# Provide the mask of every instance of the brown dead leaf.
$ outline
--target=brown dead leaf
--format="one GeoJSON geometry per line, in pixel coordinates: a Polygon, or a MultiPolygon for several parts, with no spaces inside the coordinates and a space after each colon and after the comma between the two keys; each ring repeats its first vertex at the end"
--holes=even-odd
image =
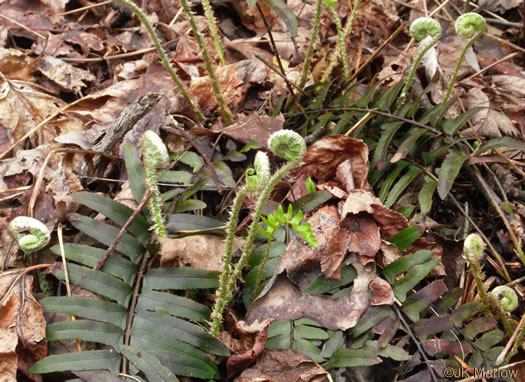
{"type": "MultiPolygon", "coordinates": [[[[333,180],[336,176],[338,166],[342,163],[348,160],[347,169],[351,169],[352,173],[349,174],[342,169],[340,171],[344,178],[353,177],[353,184],[355,188],[365,188],[368,184],[367,180],[368,168],[368,148],[363,141],[340,135],[324,136],[308,148],[299,172],[312,176],[319,180],[324,181],[333,180]]],[[[344,183],[349,184],[349,180],[347,178],[344,183]]]]}
{"type": "Polygon", "coordinates": [[[220,130],[220,132],[240,143],[246,144],[252,141],[258,141],[263,147],[267,149],[267,142],[270,135],[277,131],[281,130],[284,122],[282,115],[274,118],[266,116],[262,116],[257,113],[253,113],[247,116],[239,116],[237,121],[225,128],[220,130]]]}
{"type": "Polygon", "coordinates": [[[307,294],[303,295],[283,272],[275,275],[270,281],[260,295],[250,307],[246,317],[246,322],[261,321],[269,317],[275,320],[293,320],[305,317],[319,322],[325,327],[332,330],[346,330],[355,326],[369,305],[368,286],[371,281],[376,278],[375,269],[375,264],[361,265],[358,257],[354,255],[349,258],[348,263],[354,267],[357,273],[350,295],[344,296],[334,299],[328,296],[307,294]]]}
{"type": "MultiPolygon", "coordinates": [[[[166,238],[159,238],[161,246],[160,257],[161,268],[167,268],[185,266],[213,271],[223,271],[223,257],[225,243],[222,237],[214,235],[194,235],[176,239],[166,238]]],[[[236,238],[234,241],[234,251],[244,246],[244,240],[236,238]]]]}
{"type": "Polygon", "coordinates": [[[380,228],[382,238],[387,239],[405,229],[408,227],[408,220],[402,215],[389,208],[388,208],[381,204],[371,204],[374,211],[372,214],[375,220],[378,224],[380,228]]]}
{"type": "Polygon", "coordinates": [[[45,321],[41,307],[32,295],[32,276],[27,275],[23,270],[3,273],[0,277],[0,313],[0,379],[4,381],[15,381],[17,369],[22,364],[29,365],[41,359],[47,355],[47,342],[45,338],[45,321]]]}
{"type": "Polygon", "coordinates": [[[460,343],[456,340],[436,339],[431,339],[423,342],[423,347],[426,353],[433,357],[436,354],[448,354],[453,355],[464,354],[468,354],[471,352],[469,346],[460,343]]]}
{"type": "MultiPolygon", "coordinates": [[[[478,88],[472,88],[468,93],[467,100],[469,109],[476,107],[483,107],[485,108],[472,116],[471,121],[473,125],[473,129],[482,137],[518,136],[519,130],[515,127],[510,119],[503,113],[497,110],[493,109],[488,95],[478,88]]],[[[470,129],[464,129],[463,134],[470,134],[470,129]]]]}
{"type": "Polygon", "coordinates": [[[347,215],[342,223],[348,231],[350,235],[350,242],[347,250],[351,252],[356,252],[364,256],[370,257],[374,257],[380,247],[381,243],[380,231],[376,222],[372,216],[366,213],[360,213],[355,215],[353,214],[347,215]]]}
{"type": "Polygon", "coordinates": [[[76,212],[79,204],[73,200],[72,195],[74,193],[83,190],[83,186],[78,178],[71,170],[64,167],[65,166],[60,166],[53,174],[50,181],[45,189],[53,198],[56,211],[57,219],[59,222],[63,222],[67,214],[71,212],[76,212]]]}
{"type": "Polygon", "coordinates": [[[233,330],[239,338],[239,340],[235,340],[236,344],[235,348],[231,349],[236,354],[228,358],[226,368],[227,366],[227,374],[228,378],[238,374],[256,361],[264,351],[266,344],[269,326],[271,322],[271,319],[267,319],[262,322],[256,321],[250,325],[247,325],[243,320],[236,323],[233,330]]]}
{"type": "Polygon", "coordinates": [[[390,284],[385,280],[378,277],[370,282],[369,287],[371,292],[370,301],[370,305],[392,305],[394,302],[394,296],[392,288],[390,284]]]}
{"type": "MultiPolygon", "coordinates": [[[[254,59],[245,60],[218,68],[216,75],[219,81],[225,101],[231,109],[235,110],[241,106],[245,100],[245,97],[250,87],[261,84],[265,80],[267,73],[267,68],[261,61],[254,59]]],[[[190,95],[198,101],[199,106],[203,112],[208,113],[214,111],[218,105],[209,80],[208,76],[192,79],[189,89],[190,95]]]]}
{"type": "MultiPolygon", "coordinates": [[[[63,100],[49,95],[42,92],[42,89],[30,83],[21,81],[11,81],[8,83],[1,81],[0,87],[4,96],[0,98],[0,124],[8,128],[14,140],[19,139],[38,124],[46,117],[55,112],[66,104],[63,100]]],[[[81,120],[73,116],[69,115],[68,116],[55,119],[52,123],[47,124],[39,130],[39,141],[34,146],[47,144],[52,142],[55,137],[61,133],[78,130],[83,130],[84,124],[81,120]]],[[[20,147],[14,150],[20,150],[20,147]]]]}
{"type": "Polygon", "coordinates": [[[77,93],[83,88],[87,86],[86,82],[90,82],[96,79],[94,75],[87,71],[77,68],[72,65],[67,63],[60,59],[50,56],[44,56],[39,61],[38,67],[42,74],[59,85],[64,89],[77,93]]]}
{"type": "Polygon", "coordinates": [[[266,350],[258,361],[256,365],[249,369],[244,371],[241,375],[234,380],[234,382],[289,382],[293,381],[310,382],[321,382],[326,380],[328,373],[319,365],[303,354],[290,349],[284,350],[266,350]]]}

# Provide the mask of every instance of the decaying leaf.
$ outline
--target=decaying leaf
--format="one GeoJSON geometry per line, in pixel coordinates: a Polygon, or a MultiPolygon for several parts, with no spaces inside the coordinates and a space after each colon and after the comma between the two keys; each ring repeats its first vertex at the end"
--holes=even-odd
{"type": "MultiPolygon", "coordinates": [[[[27,373],[27,368],[36,361],[41,359],[47,355],[47,342],[45,338],[45,329],[46,325],[41,307],[32,295],[33,276],[27,275],[22,269],[3,273],[0,277],[0,381],[15,381],[18,368],[27,373]]],[[[33,377],[36,382],[39,377],[33,377]]]]}
{"type": "MultiPolygon", "coordinates": [[[[468,97],[467,101],[470,108],[479,107],[484,107],[486,108],[473,115],[471,119],[474,129],[480,136],[489,137],[515,136],[519,134],[519,133],[507,115],[491,107],[491,103],[488,96],[480,88],[472,88],[468,93],[468,97]]],[[[468,134],[468,128],[463,132],[468,134]]]]}
{"type": "Polygon", "coordinates": [[[228,358],[227,365],[227,374],[229,378],[239,373],[254,363],[261,355],[265,349],[268,332],[268,328],[271,321],[269,318],[260,323],[256,321],[250,325],[248,325],[243,321],[237,322],[233,330],[238,336],[240,340],[236,340],[237,345],[234,350],[236,354],[228,358]]]}
{"type": "Polygon", "coordinates": [[[295,381],[314,382],[320,382],[326,380],[328,373],[320,366],[301,353],[289,349],[284,350],[269,350],[265,351],[255,366],[245,371],[238,377],[233,382],[247,382],[260,381],[283,382],[295,381]]]}
{"type": "MultiPolygon", "coordinates": [[[[161,244],[160,259],[161,267],[166,268],[186,266],[213,271],[223,271],[223,258],[225,242],[222,237],[215,235],[194,235],[181,238],[158,238],[161,244]]],[[[245,240],[236,238],[234,241],[234,251],[239,248],[242,248],[245,240]]]]}
{"type": "Polygon", "coordinates": [[[319,180],[324,181],[332,180],[336,177],[339,165],[346,161],[348,161],[343,168],[339,169],[340,177],[346,185],[351,184],[356,188],[367,188],[367,178],[369,166],[368,161],[368,147],[363,141],[340,135],[333,135],[321,138],[309,147],[303,159],[303,164],[300,169],[300,172],[312,176],[319,180]],[[353,183],[348,179],[344,179],[349,176],[353,176],[353,183]],[[351,174],[347,173],[351,170],[351,174]]]}
{"type": "Polygon", "coordinates": [[[47,77],[63,88],[70,91],[76,92],[80,91],[83,87],[87,86],[85,82],[93,81],[97,78],[87,71],[75,67],[67,63],[60,59],[50,56],[44,56],[39,61],[39,70],[47,77]]]}
{"type": "Polygon", "coordinates": [[[350,262],[356,270],[357,276],[353,282],[353,287],[350,295],[333,299],[327,296],[318,295],[302,294],[287,276],[283,273],[274,276],[260,296],[251,306],[246,317],[246,322],[260,321],[270,317],[276,320],[294,320],[304,317],[312,319],[320,323],[326,328],[334,330],[338,329],[346,330],[356,325],[359,319],[368,306],[369,302],[368,291],[368,285],[376,277],[374,263],[363,267],[354,255],[350,262]]]}

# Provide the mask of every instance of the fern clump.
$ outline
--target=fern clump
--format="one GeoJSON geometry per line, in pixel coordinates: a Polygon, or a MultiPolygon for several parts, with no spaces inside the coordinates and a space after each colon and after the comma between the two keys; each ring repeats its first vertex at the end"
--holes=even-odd
{"type": "MultiPolygon", "coordinates": [[[[278,182],[294,168],[300,164],[306,152],[306,144],[303,138],[298,134],[290,130],[281,130],[271,135],[268,141],[268,146],[273,153],[287,160],[285,164],[270,177],[266,178],[269,173],[269,163],[267,168],[265,160],[263,165],[262,157],[260,157],[260,173],[266,174],[262,177],[267,180],[263,183],[259,184],[259,190],[260,194],[256,204],[255,211],[242,254],[234,270],[230,273],[231,264],[225,261],[223,271],[221,277],[221,284],[217,293],[217,298],[212,315],[211,334],[215,336],[218,334],[222,321],[222,316],[225,306],[231,301],[236,282],[239,278],[247,260],[257,233],[259,220],[261,219],[263,208],[271,193],[278,182]]],[[[235,199],[232,214],[228,223],[227,222],[228,231],[225,260],[229,259],[230,246],[229,244],[233,239],[236,227],[239,212],[242,201],[238,194],[235,199]]],[[[243,198],[248,190],[241,187],[241,197],[243,198]]],[[[250,182],[257,183],[251,179],[250,182]]]]}

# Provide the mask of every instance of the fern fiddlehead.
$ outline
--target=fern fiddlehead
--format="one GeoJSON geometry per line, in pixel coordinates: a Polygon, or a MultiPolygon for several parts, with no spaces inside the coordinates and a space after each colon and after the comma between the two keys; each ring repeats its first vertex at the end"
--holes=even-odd
{"type": "Polygon", "coordinates": [[[142,140],[142,145],[144,165],[146,173],[146,185],[152,192],[150,201],[149,202],[151,217],[154,223],[154,232],[160,237],[166,237],[167,235],[164,223],[164,218],[162,214],[162,206],[161,195],[158,186],[158,182],[157,169],[162,168],[167,166],[169,162],[169,157],[167,149],[162,140],[156,133],[148,129],[143,135],[142,140]]]}
{"type": "Polygon", "coordinates": [[[480,261],[484,251],[485,245],[481,237],[476,234],[471,234],[465,239],[463,252],[465,258],[469,264],[472,271],[472,274],[475,280],[478,292],[484,309],[487,316],[492,317],[489,305],[488,297],[483,284],[483,280],[484,276],[481,271],[480,261]]]}
{"type": "Polygon", "coordinates": [[[418,66],[424,56],[439,40],[442,34],[442,30],[438,21],[429,17],[422,17],[415,20],[411,25],[410,30],[410,34],[412,37],[420,42],[418,49],[418,53],[416,57],[413,65],[410,71],[401,94],[401,99],[404,99],[407,95],[411,85],[418,66]]]}
{"type": "Polygon", "coordinates": [[[468,49],[471,47],[476,39],[483,35],[486,27],[486,22],[482,15],[470,12],[462,15],[456,20],[455,27],[456,33],[461,36],[468,39],[460,54],[448,87],[447,92],[442,103],[447,103],[451,93],[460,67],[468,49]]]}
{"type": "Polygon", "coordinates": [[[505,330],[506,335],[510,337],[513,332],[513,330],[507,318],[505,312],[509,313],[513,311],[517,308],[519,304],[517,295],[515,291],[511,288],[507,286],[496,286],[489,294],[489,300],[493,309],[497,314],[501,321],[505,330]]]}
{"type": "MultiPolygon", "coordinates": [[[[290,130],[282,130],[272,134],[268,140],[268,146],[273,153],[287,160],[287,162],[268,179],[262,186],[260,190],[261,193],[257,201],[251,224],[242,254],[235,268],[227,280],[224,288],[219,295],[216,301],[212,315],[211,334],[217,336],[221,325],[224,307],[231,301],[236,282],[240,276],[245,265],[252,247],[258,227],[258,223],[261,217],[264,206],[276,184],[286,175],[301,162],[306,152],[306,144],[303,138],[298,134],[290,130]]],[[[243,202],[234,202],[234,212],[237,204],[243,202]]],[[[230,222],[229,231],[233,227],[230,222]]]]}
{"type": "Polygon", "coordinates": [[[44,224],[38,220],[27,216],[19,216],[14,218],[9,225],[8,231],[11,236],[18,244],[21,250],[27,255],[36,252],[43,248],[49,243],[51,236],[49,229],[44,224]]]}

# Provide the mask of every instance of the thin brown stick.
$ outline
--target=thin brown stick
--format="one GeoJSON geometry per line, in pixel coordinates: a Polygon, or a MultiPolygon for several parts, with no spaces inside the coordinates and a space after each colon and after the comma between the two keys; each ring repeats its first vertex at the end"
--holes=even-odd
{"type": "Polygon", "coordinates": [[[361,65],[359,67],[351,76],[347,83],[351,83],[352,81],[356,79],[360,72],[369,65],[386,46],[391,43],[394,38],[404,29],[405,24],[401,21],[400,26],[391,34],[389,38],[382,43],[365,62],[361,65]]]}
{"type": "MultiPolygon", "coordinates": [[[[282,64],[281,58],[276,45],[272,34],[271,29],[261,8],[258,2],[256,2],[256,7],[258,12],[262,19],[269,37],[272,48],[274,52],[274,56],[276,59],[281,72],[286,79],[286,73],[282,64]]],[[[294,101],[298,107],[302,107],[301,106],[297,99],[294,91],[288,80],[285,80],[286,85],[290,94],[294,100],[294,101]]]]}
{"type": "Polygon", "coordinates": [[[127,231],[130,226],[135,220],[138,215],[142,210],[152,195],[152,191],[148,188],[139,204],[130,217],[126,222],[117,235],[114,239],[110,246],[104,254],[101,259],[99,259],[93,269],[98,270],[104,266],[105,262],[109,256],[116,247],[120,241],[122,237],[127,231]]]}

